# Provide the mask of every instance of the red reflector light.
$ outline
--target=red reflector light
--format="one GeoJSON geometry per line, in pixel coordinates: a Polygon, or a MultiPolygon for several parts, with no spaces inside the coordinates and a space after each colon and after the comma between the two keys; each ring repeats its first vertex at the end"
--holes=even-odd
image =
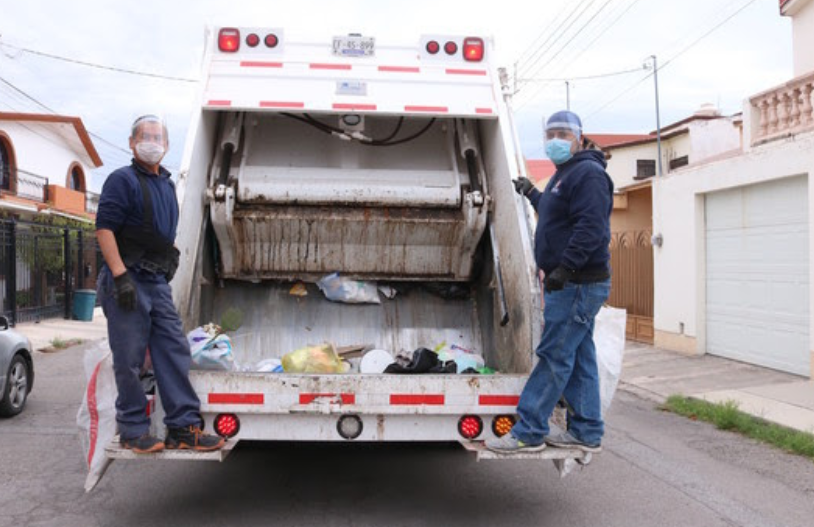
{"type": "Polygon", "coordinates": [[[279,41],[278,38],[275,34],[267,34],[265,37],[264,42],[267,47],[272,48],[276,47],[279,41]]]}
{"type": "Polygon", "coordinates": [[[458,423],[458,430],[461,436],[467,439],[475,439],[481,434],[483,426],[481,418],[473,415],[462,416],[458,423]]]}
{"type": "Polygon", "coordinates": [[[239,432],[240,426],[239,418],[234,414],[218,414],[215,419],[214,424],[215,432],[222,437],[229,438],[234,437],[239,432]]]}
{"type": "Polygon", "coordinates": [[[478,62],[482,60],[484,55],[484,44],[483,39],[476,37],[468,37],[464,39],[463,50],[463,54],[466,61],[471,61],[478,62]]]}
{"type": "Polygon", "coordinates": [[[252,33],[247,36],[245,40],[246,44],[251,47],[255,47],[259,44],[260,40],[259,36],[256,34],[252,33]]]}
{"type": "Polygon", "coordinates": [[[458,47],[456,43],[451,41],[447,41],[444,47],[445,52],[449,55],[452,55],[456,53],[458,49],[458,47]]]}
{"type": "Polygon", "coordinates": [[[238,51],[240,44],[240,33],[238,29],[232,28],[223,28],[219,30],[218,41],[218,46],[220,51],[225,52],[234,52],[238,51]]]}
{"type": "Polygon", "coordinates": [[[436,41],[429,41],[426,45],[426,51],[431,54],[436,54],[440,51],[440,46],[438,42],[436,41]]]}

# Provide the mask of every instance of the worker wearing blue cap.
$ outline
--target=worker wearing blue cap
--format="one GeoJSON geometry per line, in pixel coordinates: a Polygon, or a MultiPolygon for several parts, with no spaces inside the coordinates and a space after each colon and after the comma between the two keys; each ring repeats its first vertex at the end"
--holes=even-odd
{"type": "Polygon", "coordinates": [[[584,148],[581,119],[571,111],[560,111],[550,116],[545,127],[545,152],[558,169],[541,193],[527,178],[520,178],[514,182],[517,192],[527,197],[539,215],[535,236],[535,258],[538,266],[544,273],[544,333],[535,353],[539,359],[524,388],[517,409],[519,419],[508,435],[485,442],[488,449],[503,453],[542,450],[548,446],[579,449],[588,452],[600,452],[604,426],[601,414],[596,348],[593,341],[594,319],[610,292],[610,218],[613,202],[613,183],[605,171],[606,163],[602,152],[584,148]],[[568,430],[552,435],[547,422],[555,406],[562,397],[568,408],[568,430]]]}

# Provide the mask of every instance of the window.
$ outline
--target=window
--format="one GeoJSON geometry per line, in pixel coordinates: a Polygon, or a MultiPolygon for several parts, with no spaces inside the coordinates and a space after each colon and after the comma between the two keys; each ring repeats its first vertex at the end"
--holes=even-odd
{"type": "Polygon", "coordinates": [[[10,142],[5,134],[0,134],[0,190],[13,191],[14,187],[13,183],[15,175],[15,166],[12,147],[10,142]]]}
{"type": "Polygon", "coordinates": [[[82,167],[76,162],[71,165],[69,170],[66,185],[69,189],[81,192],[85,192],[85,176],[82,167]]]}
{"type": "Polygon", "coordinates": [[[679,157],[671,160],[669,164],[670,171],[688,165],[688,156],[684,155],[686,156],[679,157]]]}
{"type": "Polygon", "coordinates": [[[637,160],[636,179],[644,179],[650,177],[656,176],[656,160],[637,160]]]}

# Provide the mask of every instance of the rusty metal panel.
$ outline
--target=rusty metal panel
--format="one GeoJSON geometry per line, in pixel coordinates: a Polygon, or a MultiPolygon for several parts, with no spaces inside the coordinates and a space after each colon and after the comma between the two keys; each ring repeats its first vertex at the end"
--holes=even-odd
{"type": "Polygon", "coordinates": [[[232,249],[223,262],[224,276],[228,278],[253,279],[288,278],[312,280],[336,270],[360,278],[383,278],[409,280],[465,280],[471,277],[474,253],[485,223],[485,211],[469,207],[462,210],[438,209],[267,206],[243,207],[235,211],[232,224],[219,234],[219,240],[228,237],[232,249]]]}

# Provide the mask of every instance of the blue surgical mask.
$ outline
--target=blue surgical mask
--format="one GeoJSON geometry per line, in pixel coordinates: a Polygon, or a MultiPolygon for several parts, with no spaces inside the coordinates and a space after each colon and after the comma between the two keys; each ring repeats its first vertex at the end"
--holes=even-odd
{"type": "Polygon", "coordinates": [[[555,165],[560,165],[565,163],[573,157],[571,150],[571,141],[555,138],[553,139],[547,140],[545,146],[546,154],[555,165]]]}

